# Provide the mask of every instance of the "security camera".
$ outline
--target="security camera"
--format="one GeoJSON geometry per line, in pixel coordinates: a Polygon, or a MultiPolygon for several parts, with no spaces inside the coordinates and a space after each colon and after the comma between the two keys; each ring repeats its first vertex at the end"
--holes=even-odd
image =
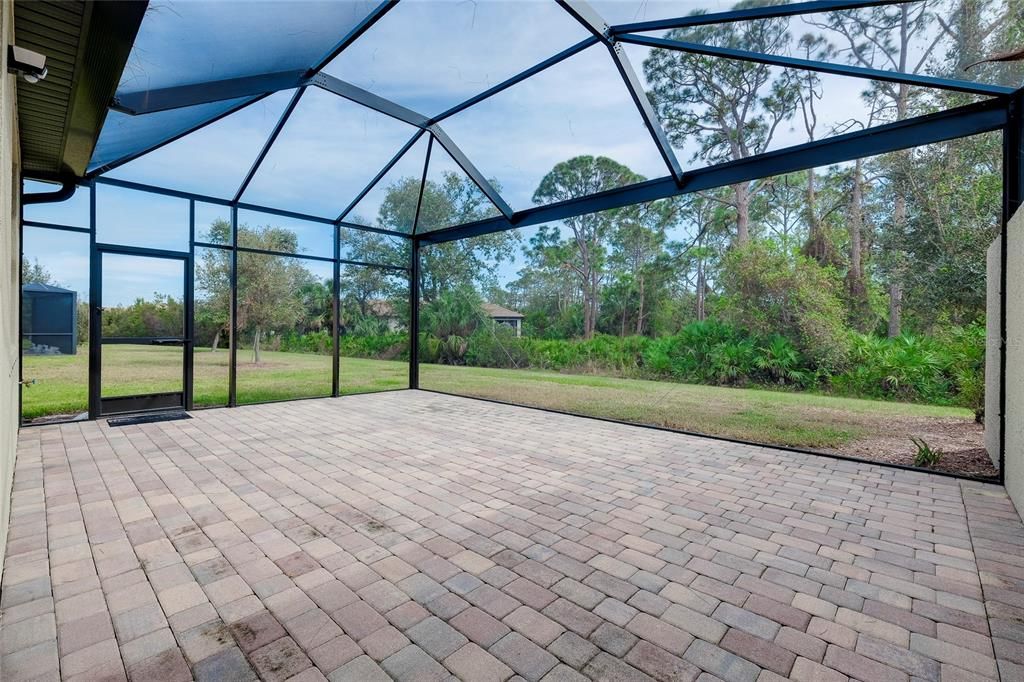
{"type": "Polygon", "coordinates": [[[14,45],[9,45],[7,57],[7,72],[20,75],[29,83],[34,83],[46,78],[47,70],[45,65],[46,59],[45,55],[14,45]]]}

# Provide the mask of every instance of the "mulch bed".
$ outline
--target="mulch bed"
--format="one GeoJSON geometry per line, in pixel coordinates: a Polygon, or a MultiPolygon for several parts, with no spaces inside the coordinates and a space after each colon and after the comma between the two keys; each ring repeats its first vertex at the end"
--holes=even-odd
{"type": "Polygon", "coordinates": [[[924,418],[893,418],[878,427],[876,435],[846,444],[840,449],[828,451],[867,460],[913,467],[916,448],[910,441],[910,436],[918,437],[943,453],[939,463],[930,468],[920,467],[921,471],[935,471],[975,478],[998,479],[998,470],[993,464],[984,446],[984,427],[969,420],[924,418]]]}

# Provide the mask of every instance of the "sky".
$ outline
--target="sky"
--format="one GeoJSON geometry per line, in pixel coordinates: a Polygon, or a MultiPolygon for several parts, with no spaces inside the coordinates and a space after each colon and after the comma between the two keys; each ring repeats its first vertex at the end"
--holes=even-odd
{"type": "MultiPolygon", "coordinates": [[[[427,115],[437,114],[584,38],[589,33],[551,0],[404,0],[324,68],[325,72],[427,115]]],[[[497,181],[504,199],[516,210],[532,207],[533,190],[556,163],[580,154],[609,156],[648,178],[665,176],[668,172],[606,49],[599,44],[442,122],[447,133],[484,175],[497,181]]],[[[369,0],[341,2],[189,2],[154,0],[148,10],[118,92],[125,92],[305,67],[323,55],[377,3],[369,0]]],[[[411,126],[314,87],[308,89],[241,198],[246,202],[336,219],[417,130],[411,126]]],[[[108,173],[112,177],[232,199],[294,92],[281,91],[108,173]]],[[[98,240],[164,248],[187,248],[187,204],[183,200],[106,187],[97,190],[98,240]]],[[[724,0],[591,0],[592,7],[611,24],[684,15],[696,9],[723,12],[735,3],[724,0]]],[[[181,110],[155,118],[111,115],[96,156],[106,158],[135,139],[152,140],[164,125],[169,131],[209,109],[207,104],[193,112],[181,110]]],[[[823,75],[818,129],[823,131],[865,112],[859,96],[867,81],[823,75]]],[[[427,147],[423,138],[348,216],[374,222],[386,185],[399,176],[421,172],[427,147]]],[[[329,234],[317,224],[297,222],[286,226],[299,233],[302,252],[330,256],[329,234]]],[[[82,191],[65,206],[47,208],[55,222],[81,225],[82,191]]],[[[807,141],[800,120],[782,125],[771,149],[807,141]]],[[[684,168],[705,165],[692,157],[699,140],[690,140],[674,149],[684,168]]],[[[451,159],[435,152],[428,173],[434,178],[455,167],[451,159]]],[[[648,48],[626,45],[625,52],[640,77],[648,48]]],[[[213,205],[199,208],[198,229],[221,210],[213,205]]],[[[255,215],[240,217],[242,222],[283,224],[281,218],[255,215]]],[[[790,26],[795,39],[809,27],[796,18],[790,26]]],[[[501,268],[507,280],[517,266],[501,268]]]]}

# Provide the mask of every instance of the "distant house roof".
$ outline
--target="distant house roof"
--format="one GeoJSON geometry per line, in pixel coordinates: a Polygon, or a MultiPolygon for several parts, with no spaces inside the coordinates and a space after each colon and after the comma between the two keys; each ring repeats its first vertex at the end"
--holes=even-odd
{"type": "Polygon", "coordinates": [[[493,319],[504,318],[514,318],[523,319],[525,316],[519,312],[511,310],[496,304],[490,303],[483,303],[482,307],[487,316],[493,319]]]}
{"type": "Polygon", "coordinates": [[[72,290],[51,285],[39,283],[29,283],[22,286],[23,291],[47,293],[76,293],[72,290]]]}

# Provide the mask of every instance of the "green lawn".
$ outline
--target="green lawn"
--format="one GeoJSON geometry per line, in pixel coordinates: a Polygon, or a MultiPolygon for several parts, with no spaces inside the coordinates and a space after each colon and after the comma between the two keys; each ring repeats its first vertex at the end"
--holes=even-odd
{"type": "MultiPolygon", "coordinates": [[[[831,397],[822,395],[714,387],[552,372],[421,365],[421,386],[425,388],[598,416],[762,442],[808,448],[840,448],[847,443],[881,434],[913,433],[922,424],[942,419],[969,422],[974,416],[966,409],[831,397]]],[[[331,363],[330,357],[309,354],[265,352],[259,367],[252,364],[250,351],[239,351],[238,398],[240,403],[329,395],[331,363]]],[[[87,353],[84,348],[77,356],[26,356],[24,376],[37,381],[22,393],[25,418],[81,413],[87,410],[87,353]]],[[[174,362],[176,349],[142,346],[108,346],[104,348],[105,395],[132,394],[174,389],[180,385],[180,361],[174,362]]],[[[405,362],[341,358],[342,393],[349,394],[407,387],[407,366],[405,362]]],[[[227,400],[228,352],[195,351],[194,399],[196,406],[224,405],[227,400]]]]}
{"type": "Polygon", "coordinates": [[[881,429],[897,429],[934,418],[951,418],[973,421],[973,413],[967,409],[833,397],[814,394],[731,388],[536,371],[421,365],[420,387],[588,415],[662,426],[753,441],[807,448],[839,448],[845,443],[875,435],[881,429]]]}
{"type": "MultiPolygon", "coordinates": [[[[238,403],[248,403],[329,395],[331,391],[331,357],[310,354],[263,352],[260,366],[252,365],[251,352],[240,350],[237,383],[238,403]]],[[[23,394],[23,415],[28,420],[51,415],[71,415],[87,411],[88,404],[88,349],[83,347],[75,356],[25,356],[23,373],[26,380],[35,379],[36,383],[25,387],[23,394]]],[[[104,345],[103,362],[103,395],[109,396],[180,390],[181,384],[180,348],[164,348],[157,346],[104,345]]],[[[408,387],[408,365],[404,362],[342,358],[340,375],[341,391],[346,394],[396,389],[408,387]]],[[[229,353],[225,350],[211,352],[206,348],[194,352],[194,402],[197,407],[223,405],[227,403],[229,353]]]]}

